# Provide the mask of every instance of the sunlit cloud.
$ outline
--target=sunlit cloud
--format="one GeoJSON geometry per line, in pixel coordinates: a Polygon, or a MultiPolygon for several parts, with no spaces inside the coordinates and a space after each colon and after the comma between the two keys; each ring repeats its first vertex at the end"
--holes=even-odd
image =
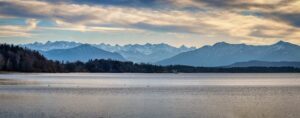
{"type": "Polygon", "coordinates": [[[39,21],[35,19],[28,19],[26,22],[27,25],[23,26],[7,25],[1,25],[0,28],[0,37],[28,37],[32,36],[31,31],[36,29],[37,27],[37,25],[39,21]]]}

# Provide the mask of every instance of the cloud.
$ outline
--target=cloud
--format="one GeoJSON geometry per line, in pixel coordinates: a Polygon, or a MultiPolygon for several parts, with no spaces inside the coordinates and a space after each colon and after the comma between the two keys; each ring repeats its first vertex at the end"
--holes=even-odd
{"type": "Polygon", "coordinates": [[[28,19],[26,22],[27,26],[28,24],[27,29],[30,30],[37,28],[37,25],[39,21],[36,19],[28,19]]]}
{"type": "Polygon", "coordinates": [[[26,22],[27,25],[23,26],[7,25],[1,25],[0,28],[0,37],[28,37],[32,36],[31,31],[36,29],[37,27],[37,25],[39,21],[35,19],[28,19],[26,22]]]}
{"type": "Polygon", "coordinates": [[[279,22],[283,22],[296,27],[300,27],[300,12],[294,13],[286,13],[276,12],[272,12],[270,13],[257,13],[257,14],[266,18],[274,20],[279,22]]]}
{"type": "Polygon", "coordinates": [[[57,21],[55,22],[59,24],[58,27],[40,27],[40,29],[47,30],[60,30],[71,31],[88,32],[142,32],[142,30],[135,29],[131,28],[115,27],[110,27],[94,26],[90,26],[78,25],[74,25],[67,23],[61,22],[63,21],[57,21]]]}
{"type": "MultiPolygon", "coordinates": [[[[63,1],[57,0],[52,1],[48,0],[37,1],[33,0],[0,0],[0,16],[7,17],[19,17],[31,19],[48,20],[55,22],[56,26],[50,27],[39,27],[39,29],[48,30],[68,30],[86,32],[97,32],[101,31],[112,32],[134,32],[139,31],[164,32],[177,34],[180,33],[188,33],[197,34],[203,36],[221,38],[224,36],[244,42],[252,42],[256,40],[274,40],[285,39],[300,43],[296,38],[300,38],[299,30],[300,22],[300,3],[295,0],[255,0],[251,1],[239,0],[157,0],[146,0],[88,0],[84,1],[74,0],[67,0],[63,1]],[[185,9],[187,8],[196,8],[194,9],[185,9]]],[[[37,29],[37,21],[31,20],[27,20],[27,31],[37,29]]]]}
{"type": "Polygon", "coordinates": [[[17,16],[18,17],[22,17],[39,18],[44,18],[48,17],[49,14],[43,14],[49,12],[51,11],[47,11],[49,8],[48,4],[43,2],[33,1],[28,0],[28,1],[10,0],[9,1],[5,0],[1,0],[0,3],[0,14],[4,16],[13,17],[17,16]],[[38,8],[40,9],[37,9],[38,8]]]}
{"type": "Polygon", "coordinates": [[[171,0],[42,0],[45,1],[55,3],[61,3],[78,4],[95,5],[115,6],[126,7],[149,7],[154,8],[152,7],[161,8],[163,5],[164,7],[171,3],[171,0]]]}
{"type": "Polygon", "coordinates": [[[288,23],[293,26],[300,27],[300,22],[299,24],[300,16],[300,1],[298,0],[250,0],[252,1],[244,0],[192,0],[189,5],[194,4],[199,4],[203,5],[199,7],[204,7],[202,6],[212,7],[209,9],[225,10],[234,12],[238,13],[249,12],[247,13],[252,13],[261,17],[278,21],[288,23]]]}
{"type": "Polygon", "coordinates": [[[278,6],[282,6],[297,0],[187,0],[190,1],[188,5],[194,4],[194,5],[196,4],[209,7],[213,7],[215,9],[219,9],[236,10],[268,10],[276,8],[278,6]]]}
{"type": "Polygon", "coordinates": [[[32,35],[26,31],[25,31],[24,27],[18,26],[0,26],[0,31],[1,29],[0,36],[1,37],[29,37],[32,35]]]}

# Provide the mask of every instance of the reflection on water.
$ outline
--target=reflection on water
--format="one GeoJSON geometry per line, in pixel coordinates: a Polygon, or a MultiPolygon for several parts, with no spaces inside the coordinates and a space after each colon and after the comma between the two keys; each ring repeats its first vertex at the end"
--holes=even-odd
{"type": "Polygon", "coordinates": [[[77,73],[75,74],[4,74],[0,75],[0,117],[34,117],[38,118],[43,117],[84,117],[107,118],[300,118],[300,74],[85,74],[77,73]]]}
{"type": "Polygon", "coordinates": [[[27,81],[22,80],[8,79],[1,79],[0,77],[0,85],[23,85],[30,84],[34,84],[37,82],[26,80],[27,81]]]}

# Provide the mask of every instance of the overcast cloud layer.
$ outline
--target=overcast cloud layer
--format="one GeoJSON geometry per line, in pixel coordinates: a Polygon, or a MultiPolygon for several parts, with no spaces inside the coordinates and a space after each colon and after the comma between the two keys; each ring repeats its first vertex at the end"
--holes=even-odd
{"type": "Polygon", "coordinates": [[[15,37],[33,37],[40,32],[53,31],[64,31],[102,33],[114,33],[118,36],[118,33],[140,33],[155,32],[164,33],[179,36],[193,35],[200,36],[202,40],[218,39],[222,42],[222,37],[226,37],[238,43],[259,44],[267,44],[282,40],[300,44],[300,0],[0,0],[0,19],[24,19],[25,23],[22,25],[9,22],[1,23],[0,28],[0,39],[15,37]],[[53,22],[50,24],[42,25],[42,21],[53,22]]]}

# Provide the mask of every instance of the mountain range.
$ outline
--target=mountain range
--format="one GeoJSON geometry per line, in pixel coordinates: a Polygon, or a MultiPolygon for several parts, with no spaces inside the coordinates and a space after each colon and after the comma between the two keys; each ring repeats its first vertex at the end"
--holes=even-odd
{"type": "MultiPolygon", "coordinates": [[[[109,52],[113,52],[118,53],[128,61],[148,63],[153,63],[169,58],[178,54],[184,52],[190,51],[196,49],[195,47],[190,47],[182,46],[178,48],[163,43],[159,44],[152,44],[148,43],[143,45],[139,44],[131,44],[122,46],[120,45],[113,45],[101,43],[102,44],[88,44],[90,45],[109,52]]],[[[51,42],[49,41],[45,43],[34,42],[36,43],[24,44],[20,46],[28,48],[30,49],[39,51],[44,54],[48,51],[59,49],[66,49],[73,48],[84,44],[82,43],[63,41],[59,41],[51,42]]],[[[50,58],[54,59],[53,55],[50,58]]],[[[49,55],[45,55],[46,57],[49,55]]]]}
{"type": "Polygon", "coordinates": [[[35,43],[24,44],[20,45],[20,46],[28,48],[32,50],[43,51],[47,51],[55,49],[65,49],[72,48],[83,44],[81,43],[74,42],[62,41],[54,41],[56,42],[47,41],[46,43],[34,42],[35,43]]]}
{"type": "Polygon", "coordinates": [[[143,45],[137,44],[130,45],[132,44],[122,46],[118,45],[113,46],[105,44],[101,44],[95,45],[94,46],[99,48],[105,50],[112,52],[116,52],[120,54],[125,58],[128,60],[135,62],[154,63],[161,60],[169,58],[178,54],[184,52],[190,51],[196,49],[195,47],[191,47],[191,48],[184,46],[179,47],[179,48],[171,46],[167,44],[162,43],[160,44],[150,44],[148,43],[143,45]]]}
{"type": "Polygon", "coordinates": [[[300,61],[300,46],[286,42],[280,41],[272,45],[266,45],[258,46],[242,44],[231,44],[223,42],[217,43],[211,46],[205,46],[201,48],[192,51],[184,52],[172,57],[158,62],[157,64],[164,65],[184,65],[197,66],[208,67],[225,66],[230,65],[237,62],[245,62],[253,60],[266,61],[272,62],[277,61],[300,61]]]}
{"type": "MultiPolygon", "coordinates": [[[[118,45],[100,44],[86,44],[74,42],[61,41],[51,42],[49,41],[45,43],[35,43],[20,45],[30,49],[37,50],[42,53],[46,57],[54,60],[75,61],[79,60],[82,61],[86,61],[90,59],[105,59],[122,60],[137,62],[150,63],[160,65],[183,65],[207,67],[234,66],[247,65],[253,65],[253,60],[261,61],[260,64],[265,63],[266,65],[270,64],[281,65],[277,63],[290,62],[300,62],[300,46],[291,43],[280,41],[274,44],[270,45],[260,45],[260,46],[241,44],[231,44],[224,42],[220,42],[210,46],[209,45],[199,48],[182,46],[178,48],[171,46],[167,44],[150,44],[148,43],[143,45],[139,44],[131,44],[122,46],[118,45]]],[[[255,63],[256,65],[259,63],[255,63]]]]}
{"type": "Polygon", "coordinates": [[[121,61],[125,61],[125,60],[120,54],[106,51],[95,47],[87,44],[83,44],[76,47],[71,48],[67,49],[55,49],[48,51],[40,51],[45,57],[52,60],[67,61],[72,62],[76,61],[80,61],[87,62],[88,60],[95,59],[109,59],[121,61]]]}

